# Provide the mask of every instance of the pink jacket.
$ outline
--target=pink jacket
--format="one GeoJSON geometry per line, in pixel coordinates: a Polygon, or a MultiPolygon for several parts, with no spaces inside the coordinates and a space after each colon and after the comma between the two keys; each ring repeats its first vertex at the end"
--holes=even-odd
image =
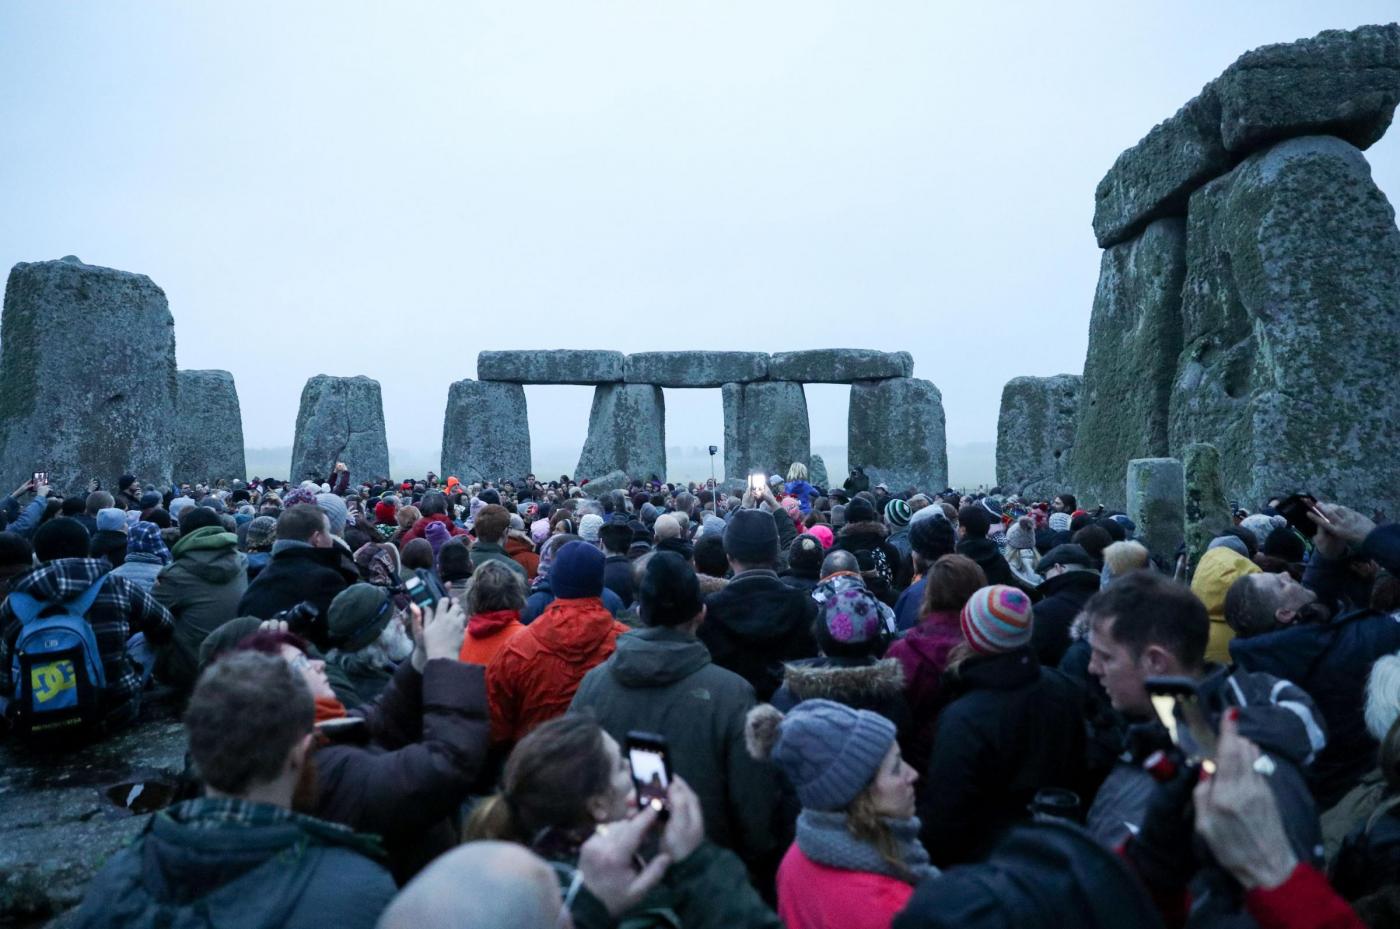
{"type": "Polygon", "coordinates": [[[778,914],[787,929],[889,929],[895,915],[905,907],[914,890],[913,886],[903,881],[876,873],[833,868],[813,862],[794,843],[784,856],[777,875],[778,914]]]}

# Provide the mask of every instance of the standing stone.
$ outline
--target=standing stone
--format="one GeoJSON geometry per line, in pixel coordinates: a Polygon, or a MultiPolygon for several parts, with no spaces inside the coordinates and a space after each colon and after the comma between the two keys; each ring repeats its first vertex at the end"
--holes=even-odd
{"type": "Polygon", "coordinates": [[[180,370],[178,376],[174,477],[177,482],[247,479],[240,406],[233,375],[224,370],[180,370]]]}
{"type": "Polygon", "coordinates": [[[828,472],[823,457],[815,453],[811,453],[808,465],[808,480],[813,486],[824,489],[828,489],[828,472]]]}
{"type": "Polygon", "coordinates": [[[768,355],[764,353],[739,351],[662,351],[630,354],[625,357],[624,378],[627,383],[650,384],[664,387],[683,388],[715,388],[727,383],[741,383],[765,379],[767,375],[768,355]]]}
{"type": "Polygon", "coordinates": [[[1232,515],[1222,480],[1220,452],[1213,446],[1202,442],[1186,446],[1183,457],[1185,538],[1189,569],[1191,573],[1211,542],[1233,524],[1232,515]]]}
{"type": "Polygon", "coordinates": [[[931,381],[911,378],[897,378],[888,380],[855,382],[851,388],[848,418],[848,460],[851,467],[862,466],[873,484],[885,482],[895,494],[911,486],[925,492],[941,491],[948,485],[945,419],[941,393],[931,381]]]}
{"type": "Polygon", "coordinates": [[[641,384],[611,384],[595,387],[587,436],[575,474],[576,479],[596,477],[611,471],[620,470],[631,476],[645,480],[656,477],[664,481],[666,470],[664,394],[660,387],[641,384]]]}
{"type": "Polygon", "coordinates": [[[913,357],[906,351],[890,353],[865,349],[818,349],[773,354],[768,361],[767,378],[777,381],[798,381],[806,383],[851,383],[855,381],[913,376],[913,357]]]}
{"type": "Polygon", "coordinates": [[[13,488],[37,471],[47,471],[51,484],[64,493],[80,492],[94,476],[113,489],[119,476],[129,472],[148,484],[168,485],[171,476],[177,394],[174,325],[163,290],[144,275],[89,265],[70,255],[62,260],[15,264],[6,286],[0,332],[0,477],[13,488]]]}
{"type": "Polygon", "coordinates": [[[1082,376],[1063,374],[1050,377],[1017,377],[1007,383],[1002,392],[996,452],[996,481],[1004,492],[1047,498],[1069,490],[1070,453],[1073,448],[1082,376]]]}
{"type": "Polygon", "coordinates": [[[380,383],[365,376],[337,377],[321,374],[309,379],[302,392],[296,426],[289,480],[295,483],[308,479],[327,481],[337,461],[346,463],[352,482],[371,481],[389,476],[389,463],[380,383]]]}
{"type": "Polygon", "coordinates": [[[1148,458],[1129,461],[1126,478],[1127,496],[1127,514],[1136,526],[1135,538],[1147,547],[1152,558],[1159,566],[1169,569],[1174,565],[1177,552],[1185,537],[1185,479],[1182,461],[1170,458],[1148,458]]]}
{"type": "Polygon", "coordinates": [[[483,351],[478,354],[477,377],[484,381],[500,381],[531,384],[570,384],[587,385],[622,382],[624,375],[624,354],[618,351],[600,350],[561,349],[557,350],[483,351]]]}
{"type": "Polygon", "coordinates": [[[785,475],[792,462],[807,462],[810,456],[810,429],[804,390],[800,382],[755,382],[746,384],[725,384],[722,389],[724,428],[724,464],[726,479],[742,478],[754,470],[785,475]]]}
{"type": "Polygon", "coordinates": [[[1150,224],[1139,238],[1105,250],[1090,322],[1089,340],[1074,441],[1073,488],[1081,503],[1101,503],[1115,509],[1124,508],[1124,475],[1128,460],[1169,454],[1169,414],[1172,386],[1181,345],[1181,289],[1186,271],[1186,228],[1181,219],[1163,219],[1150,224]]]}
{"type": "Polygon", "coordinates": [[[1188,236],[1188,272],[1183,291],[1184,342],[1170,408],[1171,449],[1181,449],[1194,442],[1212,442],[1220,451],[1226,493],[1252,510],[1274,495],[1304,488],[1322,498],[1370,511],[1375,506],[1395,513],[1400,506],[1400,484],[1394,480],[1394,462],[1400,459],[1400,397],[1393,387],[1396,359],[1400,357],[1400,235],[1390,203],[1372,181],[1367,161],[1355,147],[1332,136],[1314,136],[1285,141],[1242,162],[1235,170],[1198,191],[1191,199],[1188,236]]]}
{"type": "Polygon", "coordinates": [[[455,476],[465,484],[480,481],[517,480],[532,472],[530,437],[526,396],[522,384],[463,379],[450,385],[444,422],[441,472],[444,477],[455,476]]]}

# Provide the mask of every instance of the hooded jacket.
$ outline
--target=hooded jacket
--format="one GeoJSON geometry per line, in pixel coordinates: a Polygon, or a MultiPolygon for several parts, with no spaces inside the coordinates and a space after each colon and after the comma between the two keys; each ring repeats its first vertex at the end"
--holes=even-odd
{"type": "Polygon", "coordinates": [[[1092,570],[1072,568],[1041,583],[1037,589],[1042,598],[1033,607],[1032,646],[1041,664],[1047,667],[1057,667],[1071,642],[1070,629],[1085,604],[1100,588],[1100,576],[1092,570]]]}
{"type": "Polygon", "coordinates": [[[1325,809],[1337,801],[1374,766],[1378,744],[1366,728],[1363,712],[1366,700],[1366,683],[1376,659],[1400,651],[1400,614],[1383,614],[1361,609],[1328,622],[1297,625],[1247,638],[1234,638],[1228,651],[1239,668],[1294,682],[1314,700],[1326,723],[1327,741],[1307,773],[1320,807],[1325,809]]]}
{"type": "Polygon", "coordinates": [[[904,672],[904,694],[912,725],[903,740],[904,755],[918,770],[924,770],[932,749],[938,714],[946,702],[943,678],[952,649],[963,640],[957,611],[936,611],[926,615],[921,622],[889,647],[885,655],[900,662],[904,672]]]}
{"type": "Polygon", "coordinates": [[[1230,662],[1229,646],[1234,634],[1224,619],[1224,604],[1226,595],[1231,585],[1240,578],[1260,571],[1259,567],[1237,552],[1223,546],[1207,551],[1200,559],[1190,585],[1192,591],[1206,606],[1211,625],[1205,659],[1209,662],[1223,664],[1230,662]]]}
{"type": "Polygon", "coordinates": [[[377,701],[354,711],[364,725],[325,729],[329,734],[317,750],[318,816],[361,832],[382,835],[394,878],[403,884],[437,855],[449,850],[457,841],[457,817],[487,754],[489,725],[483,668],[446,659],[429,660],[421,674],[408,662],[403,663],[377,701]]]}
{"type": "Polygon", "coordinates": [[[540,724],[566,712],[584,675],[612,655],[617,638],[628,631],[628,627],[614,620],[599,597],[555,599],[536,620],[498,652],[486,672],[491,711],[493,742],[516,742],[540,724]]]}
{"type": "Polygon", "coordinates": [[[1085,763],[1083,694],[1075,683],[1056,670],[1041,667],[1029,646],[1000,654],[971,657],[962,664],[948,682],[956,694],[941,714],[918,805],[923,839],[933,861],[941,867],[980,859],[1008,827],[1029,819],[1028,807],[1038,790],[1052,787],[1081,791],[1085,763]]]}
{"type": "Polygon", "coordinates": [[[817,656],[817,646],[811,630],[818,609],[810,594],[786,586],[773,570],[756,569],[737,574],[723,589],[707,598],[707,617],[697,634],[717,665],[735,672],[749,682],[760,702],[767,702],[783,681],[783,662],[817,656]]]}
{"type": "Polygon", "coordinates": [[[365,855],[374,847],[347,830],[304,816],[290,815],[282,821],[259,824],[226,822],[210,825],[186,815],[209,801],[195,800],[154,815],[132,845],[120,851],[89,885],[74,924],[83,929],[148,929],[153,926],[217,926],[232,929],[318,929],[327,925],[345,929],[372,929],[395,893],[394,883],[384,868],[365,855]]]}
{"type": "Polygon", "coordinates": [[[503,545],[506,554],[526,570],[528,581],[533,582],[538,575],[539,555],[535,552],[533,544],[527,538],[517,534],[513,530],[508,532],[503,545]]]}
{"type": "Polygon", "coordinates": [[[895,584],[900,575],[903,558],[899,550],[888,541],[888,529],[879,521],[864,521],[845,524],[837,535],[831,551],[844,550],[861,557],[863,553],[869,553],[861,558],[861,568],[871,590],[879,599],[892,607],[897,599],[895,584]]]}
{"type": "Polygon", "coordinates": [[[156,668],[161,678],[181,688],[192,688],[197,675],[199,647],[210,632],[239,615],[238,606],[248,587],[245,556],[237,550],[237,536],[218,527],[209,526],[198,529],[180,539],[172,550],[174,560],[161,571],[154,592],[155,599],[168,609],[175,619],[175,638],[160,654],[156,668]]]}
{"type": "Polygon", "coordinates": [[[331,600],[348,586],[361,579],[350,554],[338,545],[328,548],[317,548],[303,544],[288,545],[280,540],[274,547],[273,559],[248,586],[237,607],[236,616],[251,616],[267,619],[304,601],[309,601],[319,609],[319,618],[309,629],[295,630],[306,636],[323,651],[330,648],[327,625],[331,600]]]}
{"type": "MultiPolygon", "coordinates": [[[[101,711],[108,721],[134,719],[141,687],[140,678],[126,648],[127,640],[137,632],[145,633],[149,644],[157,648],[171,639],[174,629],[172,616],[152,595],[132,582],[121,577],[106,577],[92,607],[85,617],[92,628],[103,665],[106,687],[101,696],[101,711]]],[[[47,562],[16,578],[9,591],[27,593],[42,601],[59,602],[74,600],[111,569],[105,560],[89,558],[65,558],[47,562]]],[[[12,663],[13,650],[22,627],[7,598],[0,606],[0,695],[13,696],[12,663]]]]}
{"type": "Polygon", "coordinates": [[[520,613],[514,610],[502,610],[476,614],[469,619],[459,656],[461,662],[488,666],[497,653],[517,634],[525,628],[519,621],[520,613]]]}
{"type": "MultiPolygon", "coordinates": [[[[531,625],[555,599],[550,580],[547,575],[542,574],[537,577],[532,587],[524,608],[521,612],[520,619],[523,624],[531,625]]],[[[621,615],[624,609],[621,599],[611,590],[604,586],[601,596],[602,603],[613,617],[621,615]]]]}
{"type": "Polygon", "coordinates": [[[1015,576],[997,544],[991,537],[986,538],[967,538],[958,542],[955,547],[956,553],[969,558],[977,563],[982,569],[988,585],[1003,585],[1012,586],[1025,591],[1030,594],[1034,594],[1035,588],[1029,586],[1015,576]]]}
{"type": "Polygon", "coordinates": [[[753,759],[746,750],[744,736],[746,713],[756,704],[752,686],[736,674],[714,665],[708,651],[695,637],[668,627],[646,627],[617,638],[615,654],[584,677],[569,709],[591,711],[606,731],[623,744],[629,731],[638,730],[660,734],[668,739],[672,769],[684,777],[700,798],[708,838],[752,861],[775,851],[772,821],[777,790],[772,767],[753,759]]]}
{"type": "Polygon", "coordinates": [[[904,697],[905,677],[902,664],[894,658],[877,659],[873,657],[850,658],[822,656],[786,664],[784,681],[771,700],[772,705],[785,714],[803,700],[818,698],[830,700],[855,708],[873,711],[890,720],[902,734],[909,728],[910,714],[904,697]]]}

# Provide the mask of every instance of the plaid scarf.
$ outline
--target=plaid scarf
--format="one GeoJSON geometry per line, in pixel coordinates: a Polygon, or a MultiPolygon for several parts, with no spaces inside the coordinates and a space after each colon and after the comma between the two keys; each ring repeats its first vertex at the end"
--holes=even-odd
{"type": "Polygon", "coordinates": [[[275,805],[251,802],[231,797],[203,797],[179,803],[160,814],[186,827],[198,829],[214,829],[232,827],[256,828],[284,824],[294,825],[310,836],[326,843],[347,846],[375,860],[384,859],[384,850],[377,836],[357,833],[347,826],[298,813],[275,805]]]}

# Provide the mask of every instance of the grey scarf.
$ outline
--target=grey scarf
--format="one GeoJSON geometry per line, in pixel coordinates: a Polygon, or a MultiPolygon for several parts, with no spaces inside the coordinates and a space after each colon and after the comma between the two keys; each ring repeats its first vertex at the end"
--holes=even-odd
{"type": "Polygon", "coordinates": [[[905,865],[905,873],[900,873],[883,859],[875,847],[854,837],[847,827],[847,815],[843,812],[829,812],[804,809],[799,815],[796,832],[796,843],[801,852],[815,863],[839,869],[877,873],[913,884],[928,876],[935,876],[940,872],[930,862],[929,856],[919,841],[920,823],[917,817],[902,820],[884,819],[895,840],[899,856],[905,865]]]}

